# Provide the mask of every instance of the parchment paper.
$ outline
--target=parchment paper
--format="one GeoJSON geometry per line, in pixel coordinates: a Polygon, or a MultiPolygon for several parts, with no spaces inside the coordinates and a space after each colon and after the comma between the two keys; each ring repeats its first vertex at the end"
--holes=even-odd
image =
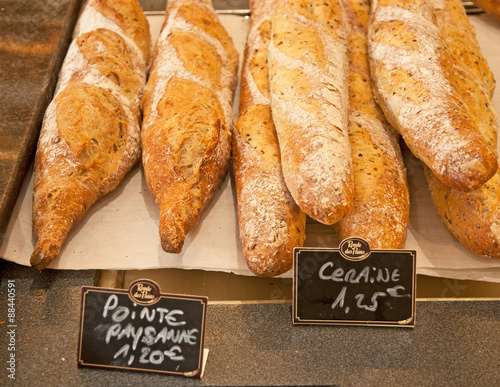
{"type": "MultiPolygon", "coordinates": [[[[187,236],[183,250],[179,255],[165,253],[161,248],[158,234],[159,220],[159,211],[147,188],[141,166],[137,165],[114,192],[99,200],[69,235],[60,255],[49,267],[55,269],[116,269],[120,270],[166,268],[198,269],[231,272],[242,275],[253,275],[247,268],[243,258],[239,240],[236,210],[236,195],[232,175],[228,173],[204,213],[199,223],[187,236]]],[[[480,257],[468,251],[445,229],[433,207],[419,163],[410,153],[405,155],[411,189],[410,198],[411,208],[407,239],[405,249],[417,250],[417,273],[441,277],[500,282],[500,261],[480,257]]],[[[34,246],[31,224],[32,173],[30,173],[23,186],[0,251],[0,257],[27,266],[34,246]]],[[[497,79],[500,80],[500,23],[490,16],[485,14],[470,16],[476,28],[481,47],[497,79]]],[[[330,227],[308,220],[305,246],[338,248],[339,239],[330,227]]],[[[232,36],[241,58],[243,52],[249,21],[247,17],[235,15],[220,15],[223,23],[232,36]]],[[[157,36],[163,20],[163,14],[148,15],[153,37],[157,36]]],[[[498,92],[494,99],[495,110],[500,113],[500,97],[498,92]]],[[[237,112],[239,89],[235,93],[234,111],[237,112]]],[[[292,277],[289,271],[283,277],[292,277]]]]}

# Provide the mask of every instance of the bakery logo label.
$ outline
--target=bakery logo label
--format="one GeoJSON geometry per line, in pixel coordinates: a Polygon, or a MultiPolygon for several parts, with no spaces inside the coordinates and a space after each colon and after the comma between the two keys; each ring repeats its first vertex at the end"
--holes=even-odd
{"type": "Polygon", "coordinates": [[[145,279],[140,279],[131,283],[129,287],[129,296],[131,300],[137,304],[142,305],[152,305],[159,301],[161,297],[160,293],[160,288],[158,284],[153,281],[145,279]]]}
{"type": "Polygon", "coordinates": [[[361,238],[356,237],[352,237],[343,240],[339,247],[339,251],[342,257],[348,260],[355,261],[360,261],[365,259],[371,254],[369,243],[361,238]]]}

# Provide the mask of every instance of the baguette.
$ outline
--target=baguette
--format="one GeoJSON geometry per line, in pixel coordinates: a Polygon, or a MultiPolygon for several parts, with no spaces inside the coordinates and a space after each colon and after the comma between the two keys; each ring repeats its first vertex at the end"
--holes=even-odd
{"type": "Polygon", "coordinates": [[[41,271],[57,257],[68,233],[97,199],[114,189],[140,157],[140,101],[145,83],[150,44],[149,25],[136,0],[91,0],[84,7],[78,21],[74,35],[61,69],[54,97],[45,114],[35,158],[33,204],[33,228],[37,244],[31,257],[31,265],[41,271]]]}
{"type": "Polygon", "coordinates": [[[288,188],[295,201],[306,214],[322,223],[331,225],[347,215],[352,207],[353,197],[353,182],[351,156],[347,125],[348,107],[348,71],[347,46],[348,26],[344,8],[338,0],[313,1],[301,0],[277,0],[272,25],[272,39],[269,49],[269,69],[272,112],[280,147],[283,173],[288,188]]]}
{"type": "Polygon", "coordinates": [[[371,9],[372,13],[368,36],[370,68],[375,85],[375,96],[390,123],[398,130],[414,155],[425,163],[443,183],[455,189],[469,191],[478,187],[492,177],[498,167],[496,149],[481,133],[477,118],[463,100],[456,77],[453,56],[443,37],[443,33],[436,24],[436,12],[430,2],[422,0],[373,0],[371,9]]]}
{"type": "Polygon", "coordinates": [[[160,214],[159,232],[163,251],[180,254],[186,235],[198,221],[203,210],[226,172],[230,156],[230,145],[233,122],[231,103],[238,62],[238,54],[229,36],[222,26],[209,0],[195,0],[191,1],[169,0],[166,9],[166,18],[154,51],[151,71],[142,102],[144,117],[142,129],[143,154],[143,164],[147,185],[159,208],[160,214]]]}
{"type": "MultiPolygon", "coordinates": [[[[488,181],[471,192],[462,192],[444,185],[428,168],[424,166],[424,175],[427,181],[434,206],[443,223],[453,236],[468,249],[478,255],[496,259],[500,259],[500,175],[499,171],[488,181]]],[[[433,0],[433,4],[436,10],[438,24],[448,45],[455,47],[454,64],[458,88],[467,104],[473,107],[478,119],[482,121],[480,127],[482,135],[489,143],[496,144],[497,140],[497,118],[490,97],[493,93],[494,85],[493,75],[489,75],[488,70],[471,64],[470,58],[477,58],[472,62],[487,64],[475,40],[474,32],[459,0],[433,0]]]]}
{"type": "MultiPolygon", "coordinates": [[[[435,11],[436,19],[436,23],[445,41],[447,49],[451,56],[453,68],[466,72],[471,77],[477,81],[477,86],[485,90],[490,97],[492,97],[496,86],[496,82],[493,74],[486,60],[481,51],[477,38],[475,29],[466,13],[465,9],[461,0],[430,0],[435,11]]],[[[458,87],[457,90],[462,91],[468,87],[458,87]]]]}
{"type": "Polygon", "coordinates": [[[490,180],[480,187],[470,192],[455,190],[443,184],[428,168],[424,166],[424,175],[427,181],[434,206],[444,225],[455,238],[464,246],[475,254],[500,260],[500,172],[496,173],[490,180]]]}
{"type": "Polygon", "coordinates": [[[240,114],[235,126],[232,144],[233,158],[233,170],[236,184],[239,232],[244,258],[250,270],[258,276],[277,276],[291,269],[293,262],[293,247],[302,246],[305,236],[305,225],[306,217],[290,195],[282,174],[279,147],[271,112],[267,59],[268,48],[271,37],[271,18],[274,0],[250,0],[251,20],[246,45],[242,72],[240,102],[240,114]]]}
{"type": "Polygon", "coordinates": [[[368,0],[346,0],[345,3],[351,28],[349,39],[350,94],[349,127],[354,178],[354,203],[351,212],[334,227],[342,240],[351,237],[360,237],[367,241],[372,249],[404,249],[409,213],[409,190],[397,132],[390,126],[382,112],[374,100],[368,65],[366,33],[370,8],[368,0]]]}
{"type": "Polygon", "coordinates": [[[491,148],[496,149],[497,145],[497,117],[493,107],[492,97],[495,89],[496,81],[482,53],[476,38],[475,30],[464,10],[461,0],[431,0],[436,16],[436,23],[451,55],[451,65],[454,76],[450,77],[450,81],[464,105],[468,107],[471,117],[476,124],[479,133],[491,148]]]}

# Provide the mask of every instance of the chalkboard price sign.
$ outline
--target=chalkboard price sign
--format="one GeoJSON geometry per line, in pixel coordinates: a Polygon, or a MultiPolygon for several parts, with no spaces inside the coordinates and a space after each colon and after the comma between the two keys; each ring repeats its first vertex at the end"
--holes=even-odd
{"type": "Polygon", "coordinates": [[[368,243],[361,238],[348,238],[341,243],[339,249],[311,248],[296,248],[294,252],[293,317],[293,324],[325,324],[391,326],[414,327],[415,323],[416,273],[416,252],[409,250],[370,250],[368,243]]]}
{"type": "Polygon", "coordinates": [[[82,301],[81,320],[78,353],[78,366],[87,366],[156,372],[181,375],[191,377],[201,377],[204,351],[204,340],[206,313],[208,299],[204,297],[162,294],[158,285],[153,281],[142,279],[133,282],[127,290],[92,287],[82,287],[82,301]]]}

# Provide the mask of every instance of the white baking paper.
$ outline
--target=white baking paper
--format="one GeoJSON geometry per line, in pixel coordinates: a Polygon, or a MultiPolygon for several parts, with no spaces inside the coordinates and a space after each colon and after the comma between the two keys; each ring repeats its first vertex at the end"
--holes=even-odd
{"type": "MultiPolygon", "coordinates": [[[[178,268],[233,272],[242,275],[253,275],[247,268],[243,258],[239,240],[236,210],[236,196],[232,176],[228,173],[204,213],[199,223],[188,235],[182,252],[177,255],[165,253],[161,248],[158,231],[159,223],[159,211],[147,188],[141,166],[137,165],[128,175],[116,190],[94,204],[85,217],[71,232],[58,257],[49,267],[55,269],[113,269],[122,270],[164,268],[178,268]]],[[[418,161],[411,155],[406,155],[406,160],[411,191],[411,209],[406,248],[417,251],[417,273],[457,279],[467,279],[500,282],[500,261],[480,257],[468,251],[445,229],[434,209],[418,161]]],[[[28,265],[34,246],[31,224],[32,173],[30,173],[23,186],[2,244],[0,248],[0,256],[22,265],[28,265]]],[[[496,77],[500,81],[500,23],[487,14],[470,17],[476,27],[481,47],[496,77]]],[[[305,246],[338,248],[339,239],[330,227],[308,220],[305,246]]],[[[242,57],[249,21],[247,17],[235,15],[220,15],[223,23],[232,36],[236,46],[242,57]]],[[[157,37],[163,18],[163,14],[148,15],[153,36],[157,37]]],[[[498,92],[494,99],[495,110],[500,113],[500,97],[498,92]]],[[[239,89],[235,93],[235,113],[237,109],[239,89]]],[[[283,276],[291,277],[291,271],[283,276]]]]}

